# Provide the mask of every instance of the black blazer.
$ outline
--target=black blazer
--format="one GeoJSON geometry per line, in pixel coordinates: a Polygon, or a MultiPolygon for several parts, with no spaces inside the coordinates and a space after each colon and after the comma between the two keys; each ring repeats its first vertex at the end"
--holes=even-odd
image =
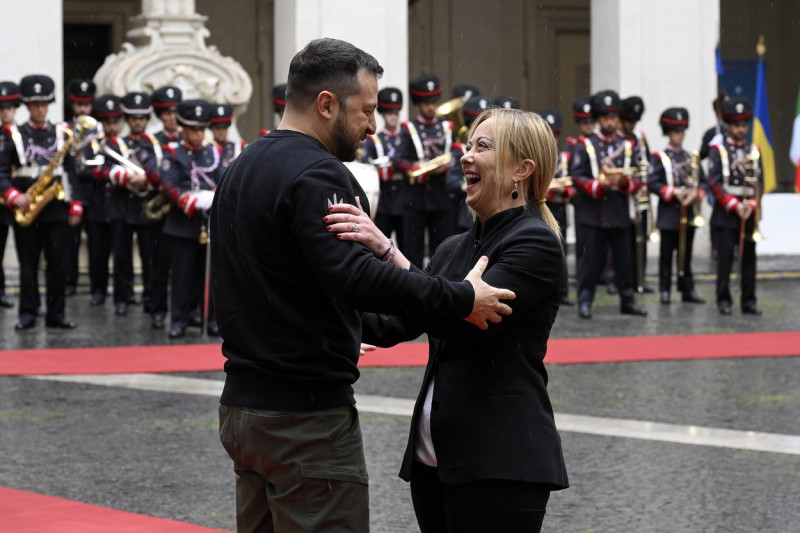
{"type": "Polygon", "coordinates": [[[546,388],[547,376],[543,361],[550,331],[566,289],[567,273],[560,237],[548,228],[535,205],[526,210],[521,207],[501,212],[487,221],[482,241],[477,239],[477,222],[470,231],[450,238],[439,247],[431,260],[429,274],[461,281],[482,255],[489,256],[489,266],[482,278],[491,285],[511,289],[516,293],[511,315],[483,331],[463,320],[455,319],[423,324],[417,324],[384,315],[364,315],[364,341],[383,346],[414,338],[422,331],[428,332],[430,341],[429,358],[423,383],[415,406],[408,443],[399,477],[409,480],[415,453],[417,429],[428,384],[435,379],[431,419],[431,431],[437,458],[439,478],[445,483],[458,484],[487,479],[517,480],[550,484],[554,490],[567,488],[568,482],[560,441],[546,388]]]}

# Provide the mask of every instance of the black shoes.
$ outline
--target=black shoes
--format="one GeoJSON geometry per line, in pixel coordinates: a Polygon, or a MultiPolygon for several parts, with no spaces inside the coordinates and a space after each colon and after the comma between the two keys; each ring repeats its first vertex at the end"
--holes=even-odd
{"type": "Polygon", "coordinates": [[[669,305],[671,300],[670,299],[670,292],[666,291],[662,291],[660,295],[660,303],[665,305],[669,305]]]}
{"type": "Polygon", "coordinates": [[[163,329],[165,326],[165,320],[166,314],[162,311],[158,312],[155,312],[152,317],[151,324],[152,329],[163,329]]]}
{"type": "Polygon", "coordinates": [[[730,302],[723,301],[718,303],[718,309],[721,315],[731,315],[732,311],[730,302]]]}
{"type": "Polygon", "coordinates": [[[0,294],[0,307],[7,308],[12,308],[14,305],[7,297],[5,294],[0,294]]]}
{"type": "Polygon", "coordinates": [[[128,303],[124,302],[117,302],[115,308],[115,314],[118,316],[123,316],[127,315],[127,311],[128,303]]]}
{"type": "Polygon", "coordinates": [[[45,324],[47,328],[69,329],[73,329],[78,326],[74,322],[68,321],[62,318],[57,319],[48,319],[45,324]]]}
{"type": "Polygon", "coordinates": [[[203,324],[203,320],[201,316],[197,315],[195,315],[190,317],[189,323],[188,325],[192,327],[201,327],[202,329],[203,324]]]}
{"type": "Polygon", "coordinates": [[[574,306],[575,304],[576,303],[565,295],[562,299],[561,301],[561,305],[570,306],[574,306]]]}
{"type": "Polygon", "coordinates": [[[92,293],[90,305],[92,306],[96,306],[103,305],[105,301],[105,294],[95,293],[93,295],[92,293]]]}
{"type": "Polygon", "coordinates": [[[654,291],[651,287],[647,286],[643,286],[645,287],[636,288],[636,292],[640,294],[650,294],[654,293],[654,291]]]}
{"type": "Polygon", "coordinates": [[[689,303],[705,304],[706,300],[701,297],[693,290],[692,291],[684,292],[682,296],[682,302],[689,303]]]}
{"type": "Polygon", "coordinates": [[[184,323],[180,323],[173,325],[169,333],[169,339],[175,339],[184,337],[185,335],[187,325],[184,323]]]}
{"type": "Polygon", "coordinates": [[[31,317],[22,317],[19,321],[15,326],[15,330],[25,330],[34,327],[35,323],[35,318],[31,317]]]}
{"type": "Polygon", "coordinates": [[[607,285],[607,294],[612,295],[614,295],[618,293],[618,288],[614,282],[609,282],[607,285]]]}
{"type": "Polygon", "coordinates": [[[209,321],[209,322],[206,329],[208,336],[212,336],[217,337],[219,336],[219,329],[217,323],[212,321],[209,321]]]}
{"type": "Polygon", "coordinates": [[[629,303],[621,305],[620,312],[623,314],[633,315],[640,316],[645,316],[648,314],[646,309],[633,303],[629,303]]]}
{"type": "Polygon", "coordinates": [[[755,303],[746,303],[748,304],[743,304],[741,310],[743,314],[762,315],[762,310],[756,307],[755,303]]]}
{"type": "Polygon", "coordinates": [[[587,302],[580,302],[578,309],[578,317],[585,319],[592,319],[591,304],[587,302]]]}

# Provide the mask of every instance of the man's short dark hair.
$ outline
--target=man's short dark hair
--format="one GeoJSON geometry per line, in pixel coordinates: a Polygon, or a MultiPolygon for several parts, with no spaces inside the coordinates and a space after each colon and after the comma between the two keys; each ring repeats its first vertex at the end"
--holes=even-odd
{"type": "Polygon", "coordinates": [[[343,101],[351,95],[358,93],[361,89],[358,79],[358,72],[364,69],[380,78],[384,70],[373,56],[345,41],[328,38],[313,40],[291,60],[286,91],[286,102],[304,109],[313,102],[321,91],[330,91],[343,101]]]}

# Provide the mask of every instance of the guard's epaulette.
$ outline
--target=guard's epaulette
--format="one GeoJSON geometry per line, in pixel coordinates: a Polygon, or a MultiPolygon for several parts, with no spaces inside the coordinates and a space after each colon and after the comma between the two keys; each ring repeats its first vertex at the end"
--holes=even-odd
{"type": "Polygon", "coordinates": [[[453,151],[454,150],[457,149],[461,151],[462,153],[466,153],[466,152],[462,143],[460,142],[454,142],[452,146],[453,151]]]}
{"type": "Polygon", "coordinates": [[[159,144],[158,140],[152,135],[146,132],[143,132],[140,136],[148,140],[154,146],[159,144]]]}
{"type": "Polygon", "coordinates": [[[168,144],[164,146],[163,149],[164,152],[168,152],[174,157],[176,156],[176,152],[174,148],[169,144],[168,144]]]}

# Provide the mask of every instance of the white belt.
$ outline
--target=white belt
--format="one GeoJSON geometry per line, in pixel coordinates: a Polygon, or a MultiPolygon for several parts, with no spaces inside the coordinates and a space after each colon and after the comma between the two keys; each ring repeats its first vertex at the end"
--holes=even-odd
{"type": "MultiPolygon", "coordinates": [[[[23,177],[32,178],[38,178],[44,171],[46,169],[46,165],[33,165],[21,167],[15,170],[12,175],[13,178],[23,177]]],[[[54,169],[53,174],[54,177],[59,177],[63,175],[63,168],[59,166],[54,169]]]]}
{"type": "Polygon", "coordinates": [[[729,186],[725,187],[725,192],[732,195],[737,196],[753,196],[755,193],[755,188],[750,185],[745,185],[741,186],[729,186]]]}

